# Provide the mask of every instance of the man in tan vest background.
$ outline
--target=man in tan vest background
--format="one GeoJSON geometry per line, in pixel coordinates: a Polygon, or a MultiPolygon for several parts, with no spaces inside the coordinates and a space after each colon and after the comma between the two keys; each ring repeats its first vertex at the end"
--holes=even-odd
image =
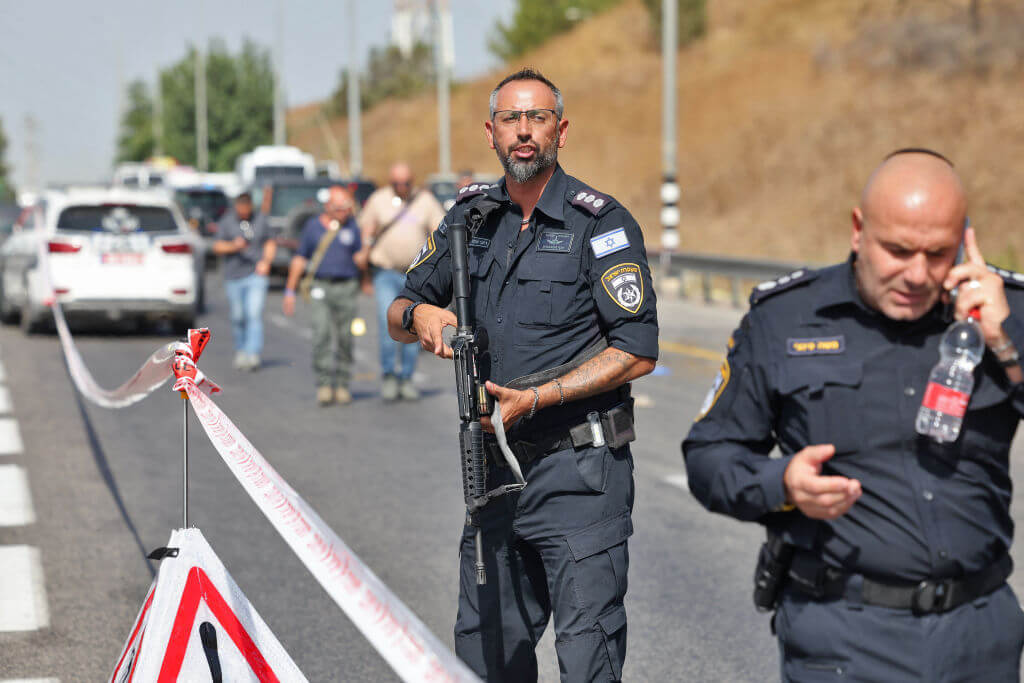
{"type": "Polygon", "coordinates": [[[426,240],[444,217],[444,211],[434,196],[426,189],[414,190],[412,171],[406,162],[397,162],[389,169],[389,184],[375,191],[368,199],[359,217],[363,247],[356,261],[370,266],[379,322],[379,337],[382,378],[381,396],[385,401],[419,399],[419,393],[412,381],[419,349],[418,344],[401,344],[391,339],[387,332],[387,308],[405,285],[405,272],[426,240]],[[400,363],[396,363],[396,356],[400,356],[400,363]]]}

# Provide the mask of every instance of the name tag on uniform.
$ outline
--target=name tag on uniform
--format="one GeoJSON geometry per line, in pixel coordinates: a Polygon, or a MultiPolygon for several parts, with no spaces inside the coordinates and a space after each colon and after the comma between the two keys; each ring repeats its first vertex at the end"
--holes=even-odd
{"type": "Polygon", "coordinates": [[[537,252],[544,252],[569,253],[571,252],[575,234],[570,231],[552,230],[546,230],[541,233],[537,252]]]}
{"type": "Polygon", "coordinates": [[[814,338],[787,338],[787,354],[791,356],[840,354],[845,351],[845,338],[844,335],[814,338]]]}
{"type": "Polygon", "coordinates": [[[470,247],[488,249],[492,241],[489,238],[475,237],[470,240],[469,245],[470,247]]]}
{"type": "Polygon", "coordinates": [[[624,228],[624,226],[611,231],[597,236],[591,239],[590,243],[596,258],[600,258],[628,248],[630,244],[624,228]]]}

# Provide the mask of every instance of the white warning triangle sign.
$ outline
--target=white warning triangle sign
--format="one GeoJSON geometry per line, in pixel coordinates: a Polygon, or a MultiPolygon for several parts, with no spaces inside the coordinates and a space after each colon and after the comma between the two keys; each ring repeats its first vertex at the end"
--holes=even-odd
{"type": "Polygon", "coordinates": [[[111,683],[170,683],[174,681],[249,681],[271,683],[307,680],[235,583],[198,529],[173,530],[167,547],[178,552],[163,559],[157,576],[135,621],[111,677],[111,683]]]}

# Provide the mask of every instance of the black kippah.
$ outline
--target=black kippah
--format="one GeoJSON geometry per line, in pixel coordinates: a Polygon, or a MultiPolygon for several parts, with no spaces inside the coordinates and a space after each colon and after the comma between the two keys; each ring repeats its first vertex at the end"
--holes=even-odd
{"type": "Polygon", "coordinates": [[[884,157],[883,161],[886,161],[898,155],[916,153],[929,155],[941,159],[952,167],[954,167],[953,162],[949,160],[946,156],[936,151],[927,148],[919,147],[908,147],[895,150],[884,157]]]}

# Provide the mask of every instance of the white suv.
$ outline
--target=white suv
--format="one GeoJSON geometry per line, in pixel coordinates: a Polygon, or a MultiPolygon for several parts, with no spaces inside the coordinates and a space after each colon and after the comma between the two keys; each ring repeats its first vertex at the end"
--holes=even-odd
{"type": "Polygon", "coordinates": [[[0,316],[9,318],[20,311],[23,328],[30,333],[51,319],[44,300],[48,296],[38,261],[38,240],[43,239],[54,293],[69,319],[84,316],[100,316],[113,320],[129,317],[149,320],[164,318],[181,328],[193,326],[197,311],[197,290],[202,271],[197,268],[197,238],[187,226],[174,202],[163,192],[115,188],[75,189],[50,195],[45,206],[42,230],[27,231],[4,244],[0,302],[0,316]]]}

